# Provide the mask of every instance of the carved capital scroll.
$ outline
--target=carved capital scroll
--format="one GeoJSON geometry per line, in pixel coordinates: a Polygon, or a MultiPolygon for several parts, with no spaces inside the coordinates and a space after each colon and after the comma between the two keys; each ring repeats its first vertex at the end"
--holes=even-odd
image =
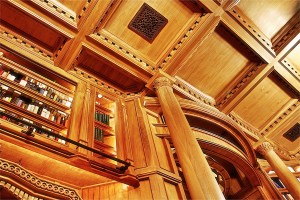
{"type": "Polygon", "coordinates": [[[263,142],[262,144],[258,146],[256,150],[261,154],[264,155],[268,152],[272,150],[273,150],[273,146],[268,142],[263,142]]]}
{"type": "Polygon", "coordinates": [[[159,77],[154,81],[153,88],[156,90],[160,88],[160,87],[165,86],[172,87],[172,83],[171,82],[168,78],[164,77],[159,77]]]}

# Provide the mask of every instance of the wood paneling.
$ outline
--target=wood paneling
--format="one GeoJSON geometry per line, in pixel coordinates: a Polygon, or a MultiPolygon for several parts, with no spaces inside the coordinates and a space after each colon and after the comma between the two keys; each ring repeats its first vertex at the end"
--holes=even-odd
{"type": "Polygon", "coordinates": [[[266,121],[268,121],[274,117],[277,113],[281,111],[282,108],[290,102],[293,98],[288,90],[283,88],[278,85],[278,81],[274,76],[270,75],[271,76],[267,77],[253,89],[253,90],[234,110],[235,114],[236,113],[248,122],[255,127],[260,130],[264,127],[266,121]]]}
{"type": "Polygon", "coordinates": [[[173,199],[177,199],[178,197],[179,196],[180,196],[177,189],[175,185],[171,184],[172,183],[165,182],[164,185],[165,183],[165,187],[168,197],[168,199],[172,200],[173,199]]]}
{"type": "Polygon", "coordinates": [[[187,24],[191,23],[190,20],[194,18],[195,15],[189,10],[185,8],[184,4],[179,1],[153,1],[149,0],[145,1],[130,1],[122,1],[118,8],[113,15],[108,21],[104,28],[108,32],[114,36],[121,39],[121,41],[144,56],[146,58],[154,62],[156,62],[165,52],[163,51],[170,47],[169,46],[176,38],[181,31],[183,31],[187,24]],[[168,23],[166,25],[161,31],[156,38],[152,43],[147,42],[147,41],[128,28],[129,23],[137,12],[144,2],[146,3],[168,19],[168,23]],[[180,17],[176,16],[180,15],[180,17]]]}
{"type": "Polygon", "coordinates": [[[1,18],[1,25],[5,25],[9,28],[13,30],[17,33],[30,40],[40,45],[44,48],[52,52],[57,49],[59,45],[61,45],[64,39],[59,33],[55,31],[45,24],[41,23],[38,19],[34,18],[11,5],[1,0],[0,8],[1,18]],[[15,17],[10,17],[13,15],[15,17]]]}
{"type": "Polygon", "coordinates": [[[102,57],[96,55],[92,51],[87,49],[88,48],[84,48],[81,53],[76,64],[85,71],[97,77],[110,83],[116,87],[128,92],[137,92],[141,90],[144,85],[142,81],[137,78],[131,76],[127,71],[123,70],[115,64],[109,61],[102,57]]]}
{"type": "Polygon", "coordinates": [[[298,78],[300,75],[300,55],[299,57],[300,53],[300,44],[298,44],[290,53],[286,58],[292,65],[292,67],[295,67],[298,72],[298,78]]]}
{"type": "Polygon", "coordinates": [[[144,153],[143,145],[140,134],[138,123],[136,116],[135,105],[134,101],[131,101],[126,103],[127,115],[128,122],[128,131],[131,145],[130,146],[135,164],[136,169],[137,168],[144,167],[146,166],[146,159],[144,153]]]}
{"type": "Polygon", "coordinates": [[[157,118],[160,116],[154,116],[154,114],[152,114],[148,113],[148,118],[150,126],[151,132],[152,132],[152,136],[154,143],[156,151],[156,155],[158,159],[160,167],[169,171],[171,170],[170,164],[171,164],[169,161],[171,155],[168,155],[167,152],[168,152],[164,143],[162,139],[156,136],[156,134],[163,134],[161,128],[156,128],[152,125],[158,123],[161,121],[157,118]]]}
{"type": "Polygon", "coordinates": [[[285,1],[279,0],[266,0],[262,1],[240,1],[238,6],[245,15],[253,21],[266,36],[270,39],[286,24],[300,8],[299,1],[295,0],[283,0],[285,1]],[[279,19],[280,20],[274,20],[279,19]]]}
{"type": "Polygon", "coordinates": [[[185,80],[205,93],[215,98],[219,95],[226,86],[240,74],[250,69],[251,60],[257,60],[249,50],[233,35],[224,27],[221,26],[216,29],[216,31],[209,36],[197,50],[189,60],[179,71],[176,75],[185,80]]]}

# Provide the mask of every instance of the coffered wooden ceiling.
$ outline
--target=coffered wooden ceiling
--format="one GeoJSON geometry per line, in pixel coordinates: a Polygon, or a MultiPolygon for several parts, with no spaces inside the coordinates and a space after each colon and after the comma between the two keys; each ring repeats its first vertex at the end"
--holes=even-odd
{"type": "MultiPolygon", "coordinates": [[[[295,156],[300,150],[300,137],[292,142],[281,136],[300,121],[299,97],[300,91],[300,0],[262,0],[258,1],[240,0],[133,0],[83,0],[79,1],[65,0],[4,0],[0,4],[1,22],[1,47],[24,55],[38,63],[53,69],[59,68],[71,74],[82,74],[108,85],[123,93],[140,93],[147,94],[146,84],[159,69],[192,85],[194,89],[199,90],[214,99],[216,107],[234,120],[253,138],[267,137],[283,150],[295,156]],[[149,42],[136,32],[129,29],[128,25],[145,2],[157,12],[167,19],[167,24],[158,32],[154,40],[149,42]]],[[[148,10],[140,19],[140,28],[151,31],[156,25],[156,14],[148,10]]]]}

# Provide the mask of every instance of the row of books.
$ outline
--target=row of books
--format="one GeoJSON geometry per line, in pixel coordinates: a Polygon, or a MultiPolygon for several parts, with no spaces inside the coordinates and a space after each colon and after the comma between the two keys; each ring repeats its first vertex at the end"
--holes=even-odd
{"type": "Polygon", "coordinates": [[[273,177],[271,178],[273,182],[277,188],[286,188],[282,182],[278,177],[273,177]]]}
{"type": "Polygon", "coordinates": [[[104,141],[103,138],[104,140],[103,136],[104,132],[103,129],[101,129],[97,127],[95,127],[94,132],[94,139],[98,141],[103,142],[104,141]]]}
{"type": "Polygon", "coordinates": [[[65,113],[51,107],[43,103],[23,95],[23,94],[4,85],[0,84],[0,99],[16,105],[17,106],[26,110],[32,112],[58,124],[65,126],[68,125],[69,120],[69,116],[65,113]]]}
{"type": "Polygon", "coordinates": [[[23,75],[11,69],[4,69],[3,66],[0,66],[0,76],[14,82],[18,83],[23,86],[30,89],[35,91],[43,95],[44,96],[54,100],[70,108],[73,100],[72,98],[38,81],[25,75],[23,75]]]}
{"type": "Polygon", "coordinates": [[[294,199],[291,195],[290,193],[282,193],[283,198],[287,200],[294,200],[294,199]]]}
{"type": "Polygon", "coordinates": [[[96,120],[107,125],[109,125],[109,122],[110,116],[106,114],[104,114],[100,112],[96,111],[95,114],[95,120],[96,120]]]}
{"type": "Polygon", "coordinates": [[[54,140],[60,143],[64,144],[66,143],[65,140],[63,140],[59,138],[55,137],[51,135],[50,135],[42,130],[43,129],[53,132],[58,134],[58,132],[56,132],[53,130],[42,125],[36,123],[30,120],[23,117],[17,115],[11,112],[9,112],[1,108],[0,109],[0,118],[3,120],[5,120],[15,124],[21,127],[28,129],[30,128],[29,125],[26,124],[18,121],[12,118],[6,116],[1,113],[5,113],[8,114],[14,117],[39,127],[42,128],[42,129],[40,129],[33,128],[32,132],[37,133],[48,138],[52,140],[54,140]]]}

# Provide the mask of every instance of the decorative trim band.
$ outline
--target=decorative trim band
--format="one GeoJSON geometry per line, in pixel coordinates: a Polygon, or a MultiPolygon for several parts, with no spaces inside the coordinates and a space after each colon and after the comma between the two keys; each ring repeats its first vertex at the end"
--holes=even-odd
{"type": "Polygon", "coordinates": [[[275,145],[273,147],[274,150],[278,155],[281,159],[286,160],[290,160],[292,159],[290,155],[289,156],[289,152],[285,151],[279,147],[275,145]]]}
{"type": "Polygon", "coordinates": [[[254,130],[248,126],[243,123],[245,122],[243,122],[239,119],[238,118],[238,117],[231,113],[229,113],[228,116],[234,121],[235,121],[238,126],[244,130],[244,132],[247,132],[245,133],[250,132],[252,134],[254,134],[257,138],[258,136],[258,132],[254,130]]]}
{"type": "Polygon", "coordinates": [[[236,7],[232,9],[229,12],[237,21],[251,33],[252,33],[255,38],[262,44],[263,44],[270,53],[272,53],[272,55],[275,55],[275,53],[273,49],[272,50],[272,45],[270,41],[263,34],[254,24],[250,24],[249,21],[247,23],[247,19],[243,18],[239,13],[239,11],[236,7]]]}
{"type": "Polygon", "coordinates": [[[23,180],[29,183],[35,187],[40,189],[43,190],[65,196],[73,200],[80,200],[81,198],[74,189],[70,188],[48,181],[42,179],[34,175],[19,165],[3,159],[0,159],[0,167],[1,171],[4,171],[14,175],[23,180]]]}
{"type": "Polygon", "coordinates": [[[29,194],[24,191],[13,184],[3,181],[5,180],[0,180],[0,191],[2,188],[6,188],[8,191],[12,192],[10,193],[12,194],[19,199],[25,199],[40,200],[44,200],[41,198],[39,198],[35,196],[29,194]]]}
{"type": "Polygon", "coordinates": [[[85,13],[88,9],[88,8],[91,4],[90,5],[91,1],[92,0],[87,0],[86,4],[84,6],[80,12],[80,14],[78,14],[78,19],[81,19],[85,14],[85,13]]]}
{"type": "Polygon", "coordinates": [[[202,102],[211,106],[215,106],[216,104],[215,100],[211,97],[203,93],[197,89],[190,85],[180,78],[179,77],[175,77],[176,80],[174,84],[176,86],[178,86],[174,88],[176,89],[180,92],[186,93],[185,95],[191,96],[191,97],[201,101],[202,102]]]}
{"type": "Polygon", "coordinates": [[[266,135],[280,123],[280,121],[284,120],[286,117],[300,105],[300,101],[299,100],[293,104],[284,112],[271,124],[263,131],[259,134],[263,136],[265,136],[266,135]]]}
{"type": "Polygon", "coordinates": [[[264,66],[263,63],[257,63],[257,65],[253,67],[253,69],[242,78],[238,84],[233,87],[230,92],[228,92],[226,96],[215,106],[219,108],[220,108],[234,96],[237,92],[241,90],[246,83],[248,83],[253,75],[257,75],[255,74],[264,66]]]}
{"type": "Polygon", "coordinates": [[[293,153],[290,153],[289,151],[289,155],[291,159],[298,159],[299,161],[300,157],[300,150],[298,151],[297,151],[293,153]]]}
{"type": "Polygon", "coordinates": [[[155,71],[155,70],[154,66],[152,66],[135,55],[125,48],[120,46],[121,45],[115,44],[117,43],[113,41],[102,34],[100,33],[95,33],[97,34],[92,34],[91,37],[92,38],[98,41],[104,42],[105,44],[110,46],[111,47],[115,49],[119,52],[123,54],[127,57],[134,60],[138,65],[147,70],[155,71]]]}
{"type": "Polygon", "coordinates": [[[0,37],[5,40],[13,43],[18,46],[22,49],[25,49],[38,56],[51,63],[53,63],[53,57],[51,53],[50,53],[38,46],[24,38],[14,33],[13,33],[1,26],[0,27],[0,37]]]}
{"type": "Polygon", "coordinates": [[[278,53],[295,37],[296,37],[300,30],[300,23],[299,19],[300,15],[300,11],[298,11],[286,24],[284,27],[282,27],[280,31],[274,36],[272,41],[273,43],[273,47],[274,51],[278,53]]]}
{"type": "Polygon", "coordinates": [[[68,9],[61,4],[56,1],[50,0],[32,0],[32,2],[39,6],[40,6],[45,9],[46,9],[50,12],[56,12],[60,15],[64,17],[68,20],[70,20],[74,22],[76,21],[76,14],[74,12],[70,11],[68,11],[68,9]],[[48,8],[50,9],[47,9],[48,8]]]}
{"type": "Polygon", "coordinates": [[[296,67],[295,67],[289,62],[285,59],[284,58],[283,62],[281,62],[292,74],[296,76],[297,79],[300,80],[300,74],[297,70],[296,67]]]}
{"type": "Polygon", "coordinates": [[[73,69],[68,72],[76,76],[85,80],[89,80],[90,82],[94,84],[98,87],[105,90],[106,91],[113,94],[123,98],[128,97],[132,97],[137,95],[134,93],[125,93],[111,86],[95,77],[76,67],[73,68],[73,69]]]}
{"type": "MultiPolygon", "coordinates": [[[[112,10],[113,6],[116,6],[118,2],[115,2],[118,0],[111,0],[109,4],[106,8],[104,14],[102,15],[93,32],[94,33],[98,31],[99,31],[99,29],[103,22],[105,21],[112,10]]],[[[120,0],[119,2],[121,2],[120,0]]]]}
{"type": "Polygon", "coordinates": [[[165,59],[163,61],[158,67],[158,69],[161,69],[166,66],[166,65],[171,59],[177,51],[183,44],[187,39],[187,38],[191,36],[191,35],[194,31],[196,27],[200,24],[200,22],[202,19],[206,14],[204,13],[199,16],[188,30],[181,39],[173,48],[169,53],[165,59]]]}

